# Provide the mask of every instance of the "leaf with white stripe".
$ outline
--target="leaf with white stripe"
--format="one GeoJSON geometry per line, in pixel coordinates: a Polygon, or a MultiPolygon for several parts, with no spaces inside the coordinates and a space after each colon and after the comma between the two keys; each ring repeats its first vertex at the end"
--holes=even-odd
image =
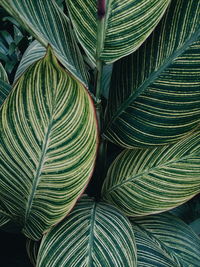
{"type": "Polygon", "coordinates": [[[27,68],[40,59],[45,56],[46,52],[46,48],[42,45],[36,40],[32,42],[26,50],[21,60],[16,72],[15,77],[15,83],[19,77],[27,70],[27,68]]]}
{"type": "Polygon", "coordinates": [[[39,0],[35,1],[29,0],[0,0],[0,5],[8,11],[20,24],[23,27],[28,31],[42,44],[46,47],[50,44],[53,49],[55,54],[61,63],[65,66],[68,71],[72,74],[80,81],[86,83],[86,77],[84,65],[82,57],[78,47],[75,40],[74,35],[69,20],[60,8],[59,8],[54,0],[39,0]]]}
{"type": "Polygon", "coordinates": [[[26,242],[26,249],[29,259],[33,266],[36,266],[37,257],[40,245],[40,241],[36,241],[29,239],[27,239],[26,242]]]}
{"type": "Polygon", "coordinates": [[[11,215],[12,219],[20,224],[24,234],[32,239],[39,239],[44,232],[63,218],[70,211],[88,183],[92,173],[94,166],[98,141],[96,116],[92,100],[85,88],[62,68],[49,48],[46,56],[31,66],[20,78],[15,85],[11,93],[4,103],[0,112],[1,166],[2,168],[1,173],[0,186],[1,198],[0,207],[3,205],[5,212],[11,215]]]}
{"type": "Polygon", "coordinates": [[[71,19],[76,33],[79,40],[94,65],[99,58],[106,63],[111,63],[135,51],[145,40],[147,38],[158,23],[163,15],[170,1],[171,0],[141,0],[137,1],[133,0],[83,0],[65,0],[69,11],[69,15],[71,19]]]}
{"type": "Polygon", "coordinates": [[[182,140],[175,144],[161,147],[157,147],[153,149],[142,149],[124,150],[115,160],[109,168],[102,190],[103,199],[113,204],[129,216],[142,216],[150,214],[162,212],[173,208],[185,202],[200,192],[200,136],[198,132],[196,134],[183,140],[182,140]]]}
{"type": "Polygon", "coordinates": [[[69,216],[53,228],[43,237],[39,251],[36,266],[41,267],[51,266],[52,267],[63,266],[86,267],[99,266],[108,267],[112,266],[121,267],[136,267],[136,254],[134,234],[129,220],[113,207],[107,204],[101,202],[97,203],[86,197],[83,197],[77,204],[69,216]]]}
{"type": "Polygon", "coordinates": [[[0,106],[2,105],[4,101],[7,97],[9,94],[11,90],[11,85],[9,83],[8,77],[6,72],[1,63],[0,64],[0,106]]]}
{"type": "Polygon", "coordinates": [[[190,227],[178,218],[168,213],[164,213],[159,215],[149,216],[139,219],[131,219],[132,224],[135,235],[137,249],[138,263],[137,267],[168,267],[175,267],[179,266],[184,267],[199,267],[200,259],[200,240],[190,227]]]}
{"type": "Polygon", "coordinates": [[[114,64],[113,75],[111,83],[109,103],[105,133],[108,139],[126,148],[141,147],[156,145],[162,145],[177,141],[192,132],[200,123],[200,19],[200,1],[186,0],[173,0],[167,12],[159,25],[148,40],[133,54],[121,60],[114,64]]]}

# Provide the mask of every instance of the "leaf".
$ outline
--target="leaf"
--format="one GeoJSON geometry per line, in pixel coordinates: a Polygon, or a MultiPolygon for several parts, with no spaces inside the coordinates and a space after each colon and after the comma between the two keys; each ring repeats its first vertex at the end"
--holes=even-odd
{"type": "Polygon", "coordinates": [[[54,0],[39,0],[35,1],[29,0],[0,0],[0,5],[8,11],[20,24],[23,27],[32,35],[42,44],[47,47],[49,43],[54,51],[57,57],[70,73],[76,77],[80,82],[86,83],[86,76],[84,68],[84,64],[78,47],[75,41],[73,33],[68,19],[63,12],[57,5],[54,0]]]}
{"type": "Polygon", "coordinates": [[[39,42],[35,40],[30,44],[23,55],[23,56],[17,69],[15,76],[15,83],[17,80],[28,68],[30,66],[37,61],[43,57],[46,53],[46,48],[39,43],[39,42]]]}
{"type": "Polygon", "coordinates": [[[43,237],[38,254],[37,263],[37,267],[50,266],[52,267],[57,266],[86,266],[90,267],[95,266],[117,266],[124,267],[128,266],[132,267],[136,266],[136,255],[134,235],[131,225],[127,218],[122,215],[116,208],[104,203],[96,203],[87,197],[83,197],[75,207],[71,214],[67,217],[59,224],[53,228],[43,237]]]}
{"type": "Polygon", "coordinates": [[[141,0],[137,1],[133,0],[107,0],[109,1],[101,0],[85,0],[87,1],[79,0],[65,0],[69,11],[69,15],[71,19],[76,33],[79,40],[94,65],[98,57],[106,63],[111,63],[135,51],[145,40],[156,26],[163,15],[170,1],[171,0],[141,0]]]}
{"type": "Polygon", "coordinates": [[[200,137],[198,132],[196,134],[178,142],[177,144],[161,147],[157,147],[153,149],[144,149],[124,150],[115,160],[109,168],[102,190],[103,199],[116,206],[128,216],[142,216],[150,214],[162,212],[173,208],[187,201],[200,192],[200,137]]]}
{"type": "Polygon", "coordinates": [[[5,81],[3,82],[9,83],[8,77],[6,72],[2,64],[1,63],[0,61],[0,80],[5,81]]]}
{"type": "Polygon", "coordinates": [[[94,167],[98,140],[97,139],[97,125],[93,103],[88,93],[82,84],[73,79],[59,64],[49,48],[46,56],[30,67],[21,77],[15,85],[10,95],[5,101],[0,113],[0,137],[2,144],[2,152],[1,163],[2,169],[0,182],[1,200],[4,204],[5,211],[11,215],[13,220],[21,224],[22,232],[28,237],[35,240],[39,239],[51,226],[57,223],[70,211],[88,183],[94,167]]]}
{"type": "Polygon", "coordinates": [[[1,227],[8,223],[9,221],[10,223],[10,219],[11,219],[9,214],[7,214],[2,210],[0,210],[0,227],[1,227]]]}
{"type": "Polygon", "coordinates": [[[37,257],[39,249],[40,243],[39,241],[34,241],[30,239],[27,239],[26,242],[26,250],[31,263],[32,263],[33,266],[36,266],[37,257]]]}
{"type": "Polygon", "coordinates": [[[137,247],[138,263],[138,267],[143,267],[141,266],[150,267],[148,266],[164,267],[168,266],[171,267],[175,267],[179,266],[186,267],[190,266],[193,267],[199,267],[200,257],[200,240],[192,230],[186,224],[176,217],[168,213],[164,213],[159,215],[149,216],[139,219],[131,219],[132,224],[135,235],[137,247]]]}
{"type": "Polygon", "coordinates": [[[107,125],[104,134],[109,140],[127,148],[152,146],[155,145],[162,145],[177,141],[192,132],[200,124],[200,66],[199,62],[200,58],[200,2],[191,0],[173,0],[168,11],[159,25],[148,40],[145,42],[137,52],[121,60],[114,64],[113,75],[111,82],[109,104],[107,116],[107,125]]]}
{"type": "Polygon", "coordinates": [[[9,83],[7,74],[1,63],[0,64],[0,106],[2,105],[4,101],[7,97],[11,90],[11,85],[9,83]]]}

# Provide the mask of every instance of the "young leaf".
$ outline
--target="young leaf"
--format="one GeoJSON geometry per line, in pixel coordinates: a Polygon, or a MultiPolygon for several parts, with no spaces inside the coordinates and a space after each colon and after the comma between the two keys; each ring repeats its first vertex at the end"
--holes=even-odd
{"type": "Polygon", "coordinates": [[[39,267],[49,266],[53,267],[58,266],[73,266],[75,267],[86,266],[90,267],[95,266],[103,266],[107,267],[111,266],[122,267],[136,267],[136,253],[134,235],[131,225],[127,218],[122,215],[116,208],[104,203],[96,203],[87,197],[83,197],[79,202],[69,216],[64,219],[63,221],[53,228],[43,237],[39,251],[36,266],[39,267]]]}
{"type": "Polygon", "coordinates": [[[107,116],[107,126],[105,132],[106,137],[113,142],[127,148],[152,146],[153,145],[161,145],[176,141],[184,137],[196,128],[200,122],[200,55],[199,51],[200,47],[200,2],[191,0],[173,0],[166,14],[159,25],[150,37],[137,52],[121,60],[114,64],[113,75],[111,82],[111,91],[107,116]]]}
{"type": "Polygon", "coordinates": [[[168,213],[164,213],[159,215],[149,216],[139,219],[131,219],[132,224],[135,235],[137,247],[138,263],[137,267],[147,267],[151,266],[162,267],[174,267],[181,266],[186,267],[190,266],[195,267],[199,267],[200,257],[200,240],[192,230],[189,226],[188,226],[182,221],[176,217],[168,213]]]}
{"type": "Polygon", "coordinates": [[[96,155],[97,145],[97,125],[93,103],[88,93],[82,84],[73,79],[59,64],[49,48],[46,56],[30,67],[20,78],[14,87],[11,93],[4,103],[0,112],[0,137],[2,146],[1,151],[1,164],[2,168],[0,181],[1,201],[4,205],[5,211],[13,217],[11,218],[21,224],[23,233],[30,238],[35,240],[40,238],[42,234],[59,221],[69,212],[86,186],[93,170],[96,155]]]}
{"type": "Polygon", "coordinates": [[[37,40],[35,40],[30,44],[23,55],[23,56],[17,69],[15,76],[15,82],[27,69],[30,66],[38,60],[45,56],[46,50],[46,48],[40,44],[37,40]]]}
{"type": "Polygon", "coordinates": [[[116,206],[128,216],[142,216],[160,212],[171,209],[185,202],[200,192],[200,137],[198,132],[196,134],[181,141],[175,144],[162,147],[157,147],[153,149],[144,149],[124,150],[115,160],[110,167],[102,189],[102,193],[104,200],[108,201],[116,206]]]}
{"type": "Polygon", "coordinates": [[[39,0],[35,1],[29,0],[0,0],[0,5],[8,11],[20,24],[23,27],[28,31],[42,44],[47,47],[48,44],[50,44],[54,51],[57,57],[60,61],[67,69],[73,75],[82,82],[86,83],[86,76],[84,68],[84,64],[78,47],[75,41],[73,33],[68,19],[63,12],[57,5],[54,0],[39,0]]]}
{"type": "Polygon", "coordinates": [[[171,0],[141,0],[137,1],[133,0],[97,0],[87,0],[85,1],[81,0],[67,0],[66,3],[68,7],[70,17],[74,26],[75,31],[79,40],[92,62],[95,64],[97,54],[106,63],[111,63],[135,51],[145,40],[156,26],[163,15],[170,1],[171,0]],[[102,32],[98,33],[98,21],[100,21],[103,20],[102,32]],[[101,40],[102,44],[100,47],[98,44],[98,40],[97,33],[102,36],[101,40]],[[101,51],[97,50],[101,47],[101,51]]]}

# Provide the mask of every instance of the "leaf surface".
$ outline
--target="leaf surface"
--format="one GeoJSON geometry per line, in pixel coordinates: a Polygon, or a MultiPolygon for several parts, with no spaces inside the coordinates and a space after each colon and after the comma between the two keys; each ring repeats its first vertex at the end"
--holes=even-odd
{"type": "Polygon", "coordinates": [[[28,237],[35,240],[40,238],[42,234],[59,221],[69,212],[88,183],[94,167],[98,140],[97,135],[97,125],[95,111],[91,98],[86,89],[63,69],[59,64],[49,48],[46,56],[31,66],[20,78],[15,85],[11,93],[4,103],[0,112],[0,137],[2,145],[2,156],[0,160],[2,168],[0,183],[1,198],[5,211],[12,216],[13,220],[18,221],[21,225],[23,233],[28,237]]]}
{"type": "Polygon", "coordinates": [[[11,85],[9,83],[7,74],[4,68],[3,67],[3,66],[0,62],[0,106],[1,106],[11,90],[11,85]]]}
{"type": "Polygon", "coordinates": [[[95,64],[98,57],[106,63],[111,63],[133,52],[143,43],[158,23],[171,0],[123,0],[125,1],[117,0],[85,0],[87,1],[79,0],[65,0],[69,11],[69,15],[71,19],[76,33],[79,40],[92,62],[95,64]]]}
{"type": "Polygon", "coordinates": [[[29,0],[0,0],[0,4],[11,14],[20,24],[23,27],[28,31],[42,44],[47,47],[49,43],[50,44],[60,62],[65,66],[67,70],[83,83],[86,83],[86,77],[83,60],[81,54],[77,45],[75,41],[74,35],[70,25],[69,20],[63,12],[57,5],[55,1],[51,0],[39,0],[35,1],[29,0]]]}
{"type": "Polygon", "coordinates": [[[107,115],[107,124],[104,135],[110,140],[126,148],[153,146],[154,145],[162,145],[174,142],[184,137],[198,126],[200,122],[200,13],[200,2],[191,0],[173,0],[168,10],[159,25],[148,39],[136,52],[129,56],[120,60],[114,64],[113,75],[111,82],[109,105],[107,115]]]}
{"type": "Polygon", "coordinates": [[[132,224],[135,235],[137,247],[138,263],[138,267],[142,267],[143,266],[148,267],[152,266],[163,267],[175,267],[179,266],[186,267],[190,266],[193,267],[198,267],[200,260],[200,240],[197,235],[193,232],[191,228],[182,221],[176,217],[168,213],[160,214],[159,215],[149,216],[139,219],[131,219],[132,224]]]}
{"type": "Polygon", "coordinates": [[[90,267],[95,266],[101,266],[110,267],[108,266],[124,267],[128,266],[132,267],[136,267],[136,255],[134,235],[131,225],[127,218],[122,215],[116,208],[104,203],[96,203],[84,196],[78,203],[73,210],[70,215],[66,218],[43,237],[39,251],[36,265],[37,267],[50,266],[77,266],[75,267],[84,266],[90,267]]]}
{"type": "Polygon", "coordinates": [[[15,83],[19,77],[26,71],[29,66],[30,66],[38,60],[44,57],[46,53],[46,48],[42,45],[36,40],[30,44],[23,55],[19,65],[16,72],[15,77],[15,83]]]}
{"type": "Polygon", "coordinates": [[[200,192],[200,137],[198,132],[196,134],[183,140],[182,140],[175,144],[161,147],[157,147],[153,149],[142,149],[124,150],[115,160],[109,168],[102,190],[102,195],[105,200],[116,206],[128,216],[142,216],[165,211],[173,208],[187,201],[200,192]]]}

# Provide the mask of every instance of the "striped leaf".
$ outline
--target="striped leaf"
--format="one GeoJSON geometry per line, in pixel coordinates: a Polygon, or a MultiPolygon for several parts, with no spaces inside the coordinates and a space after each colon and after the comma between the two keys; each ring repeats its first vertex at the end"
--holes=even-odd
{"type": "Polygon", "coordinates": [[[2,210],[0,210],[0,227],[1,227],[8,223],[9,221],[10,223],[11,217],[11,216],[2,210]]]}
{"type": "Polygon", "coordinates": [[[9,83],[8,79],[7,74],[1,63],[0,64],[0,106],[1,106],[11,90],[11,85],[9,83]]]}
{"type": "Polygon", "coordinates": [[[36,265],[37,267],[56,266],[68,266],[81,267],[85,266],[89,267],[96,266],[111,267],[109,266],[124,267],[128,266],[131,267],[136,266],[136,255],[134,235],[131,225],[127,218],[122,215],[116,208],[104,203],[96,203],[87,197],[83,197],[70,215],[59,224],[53,228],[43,237],[39,251],[36,265]]]}
{"type": "Polygon", "coordinates": [[[36,40],[32,42],[26,50],[21,60],[16,72],[15,77],[15,83],[19,77],[27,70],[27,68],[40,59],[45,56],[46,52],[46,48],[40,44],[37,40],[36,40]]]}
{"type": "Polygon", "coordinates": [[[171,0],[123,0],[125,1],[117,0],[84,0],[66,0],[70,16],[76,33],[79,40],[92,62],[95,64],[96,60],[100,58],[102,60],[106,63],[111,63],[135,51],[145,40],[156,26],[163,15],[170,1],[171,0]]]}
{"type": "Polygon", "coordinates": [[[102,193],[104,200],[108,201],[116,206],[128,216],[141,216],[160,212],[171,209],[185,202],[200,192],[200,135],[198,133],[181,141],[180,141],[174,145],[170,145],[162,147],[157,147],[153,149],[142,149],[124,150],[116,159],[109,168],[108,173],[103,186],[102,193]]]}
{"type": "Polygon", "coordinates": [[[2,64],[1,63],[0,61],[0,80],[1,80],[5,82],[9,83],[8,77],[6,72],[2,64]]]}
{"type": "Polygon", "coordinates": [[[86,83],[86,77],[83,60],[78,47],[75,41],[73,32],[71,28],[70,23],[68,19],[60,8],[59,8],[54,0],[39,0],[35,1],[29,0],[0,0],[0,5],[8,11],[20,24],[23,27],[28,31],[42,44],[47,47],[48,44],[50,44],[54,51],[57,57],[60,61],[67,69],[70,73],[74,75],[79,81],[86,83]]]}
{"type": "Polygon", "coordinates": [[[26,250],[31,263],[32,263],[33,266],[36,266],[37,257],[39,249],[40,243],[39,241],[35,241],[30,239],[27,239],[26,242],[26,250]]]}
{"type": "Polygon", "coordinates": [[[117,62],[114,66],[113,75],[111,83],[109,104],[107,116],[107,125],[105,130],[105,134],[109,140],[127,148],[142,147],[167,144],[179,140],[195,129],[200,122],[200,25],[200,2],[191,0],[172,0],[170,7],[159,25],[148,40],[145,42],[137,52],[117,62]]]}
{"type": "Polygon", "coordinates": [[[0,137],[2,144],[1,166],[2,166],[0,185],[1,197],[0,208],[2,202],[6,212],[11,215],[13,220],[21,224],[22,232],[31,239],[39,239],[44,232],[63,218],[71,209],[86,186],[93,170],[96,155],[97,143],[97,126],[94,108],[92,101],[88,93],[82,84],[73,79],[59,64],[49,48],[46,56],[33,65],[23,74],[14,87],[10,95],[4,103],[0,112],[0,137]]]}
{"type": "Polygon", "coordinates": [[[167,213],[159,215],[149,216],[139,219],[131,219],[132,224],[135,235],[137,248],[138,263],[137,267],[168,267],[175,267],[179,266],[184,267],[199,267],[200,259],[200,240],[197,235],[193,232],[191,228],[182,221],[176,217],[167,213]]]}

